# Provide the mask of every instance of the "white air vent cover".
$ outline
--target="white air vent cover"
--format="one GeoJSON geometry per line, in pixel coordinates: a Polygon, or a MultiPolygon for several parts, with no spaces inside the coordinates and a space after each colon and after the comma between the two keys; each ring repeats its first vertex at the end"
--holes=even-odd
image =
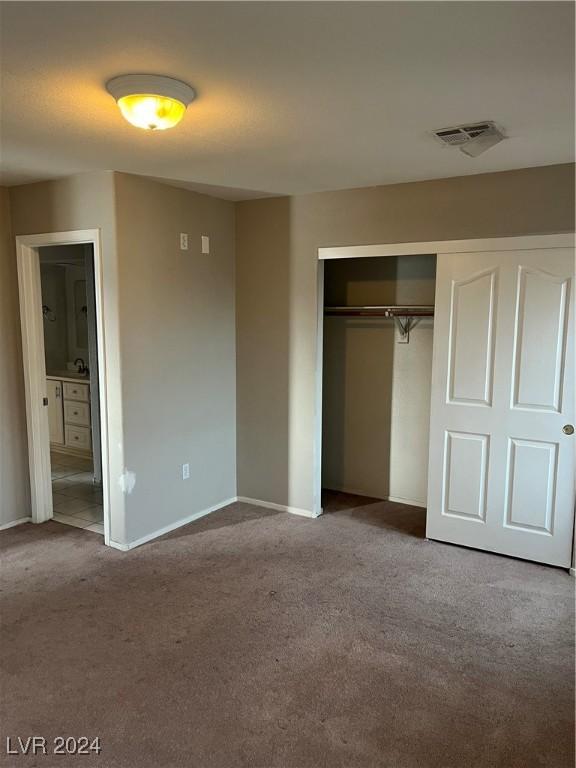
{"type": "Polygon", "coordinates": [[[505,138],[503,134],[491,120],[474,124],[468,124],[436,130],[432,132],[436,139],[446,146],[461,148],[461,151],[470,156],[475,157],[501,141],[505,138]]]}

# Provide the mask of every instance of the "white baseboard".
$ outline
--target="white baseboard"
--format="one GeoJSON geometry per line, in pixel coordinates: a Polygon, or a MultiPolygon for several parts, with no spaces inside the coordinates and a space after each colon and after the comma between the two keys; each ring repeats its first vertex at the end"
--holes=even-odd
{"type": "Polygon", "coordinates": [[[192,514],[187,517],[170,524],[127,544],[116,542],[110,539],[109,546],[122,551],[128,551],[162,536],[188,524],[209,514],[225,507],[237,501],[237,497],[232,497],[217,504],[211,507],[192,514]]]}
{"type": "Polygon", "coordinates": [[[419,500],[410,499],[401,497],[387,496],[386,499],[388,501],[426,509],[428,504],[419,500]]]}
{"type": "Polygon", "coordinates": [[[384,501],[388,501],[426,509],[427,507],[426,503],[418,500],[389,495],[383,495],[385,496],[371,494],[364,490],[341,487],[333,487],[324,489],[337,492],[377,499],[384,501]]]}
{"type": "Polygon", "coordinates": [[[246,497],[232,497],[209,508],[202,510],[151,533],[132,542],[125,544],[110,539],[108,543],[111,547],[121,551],[128,551],[162,536],[235,502],[242,502],[275,510],[303,516],[309,518],[317,518],[321,512],[316,514],[311,511],[298,508],[246,497]]]}
{"type": "Polygon", "coordinates": [[[0,525],[0,531],[7,529],[26,523],[32,522],[32,517],[23,517],[0,525]]]}
{"type": "Polygon", "coordinates": [[[321,512],[317,513],[304,509],[280,504],[252,498],[237,496],[237,501],[278,511],[287,512],[301,516],[314,519],[320,516],[321,512]]]}
{"type": "Polygon", "coordinates": [[[50,443],[50,449],[51,453],[58,453],[65,456],[75,456],[73,457],[92,459],[92,450],[83,450],[72,447],[64,446],[60,444],[56,444],[50,443]]]}

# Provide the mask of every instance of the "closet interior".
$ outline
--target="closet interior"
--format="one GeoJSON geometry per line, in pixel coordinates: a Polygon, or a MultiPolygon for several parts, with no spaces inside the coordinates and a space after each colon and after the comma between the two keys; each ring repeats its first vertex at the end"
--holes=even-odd
{"type": "Polygon", "coordinates": [[[358,258],[327,260],[324,266],[323,401],[322,486],[325,492],[336,491],[422,507],[426,506],[436,255],[405,256],[358,258]]]}

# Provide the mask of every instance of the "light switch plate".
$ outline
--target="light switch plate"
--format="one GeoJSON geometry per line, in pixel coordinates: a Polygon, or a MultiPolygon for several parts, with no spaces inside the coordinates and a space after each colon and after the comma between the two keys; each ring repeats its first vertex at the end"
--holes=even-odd
{"type": "Polygon", "coordinates": [[[210,252],[210,241],[209,236],[202,235],[201,238],[201,250],[202,254],[209,254],[210,252]]]}
{"type": "Polygon", "coordinates": [[[190,475],[190,465],[187,463],[182,465],[182,479],[184,480],[189,479],[190,475]]]}
{"type": "Polygon", "coordinates": [[[180,233],[180,249],[183,250],[188,250],[188,234],[186,233],[180,233]]]}

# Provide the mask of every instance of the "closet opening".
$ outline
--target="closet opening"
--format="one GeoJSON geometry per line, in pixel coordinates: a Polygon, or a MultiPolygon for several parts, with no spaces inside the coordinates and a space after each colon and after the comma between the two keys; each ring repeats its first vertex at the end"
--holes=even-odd
{"type": "Polygon", "coordinates": [[[322,505],[324,513],[347,510],[360,514],[370,506],[370,517],[390,519],[408,515],[415,534],[424,536],[426,506],[436,264],[436,254],[331,259],[324,261],[322,374],[322,505]]]}

